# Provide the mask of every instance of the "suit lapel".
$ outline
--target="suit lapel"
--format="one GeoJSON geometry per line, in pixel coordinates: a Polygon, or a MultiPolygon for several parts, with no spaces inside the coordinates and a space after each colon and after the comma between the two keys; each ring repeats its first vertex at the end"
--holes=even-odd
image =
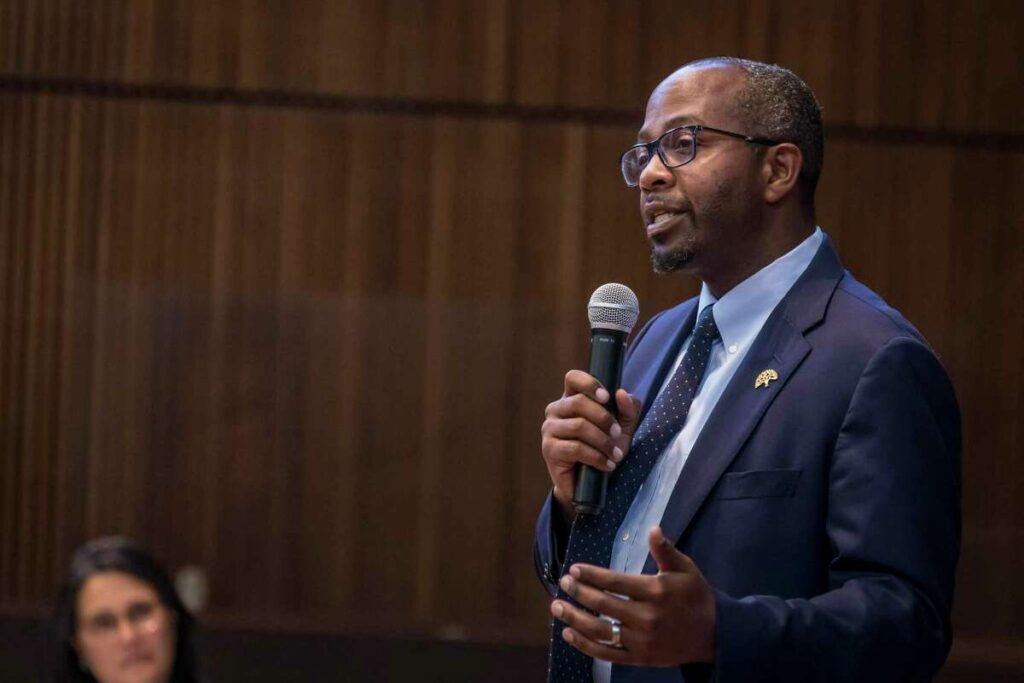
{"type": "MultiPolygon", "coordinates": [[[[673,543],[677,543],[716,483],[732,462],[770,405],[781,392],[811,349],[803,333],[822,320],[829,300],[844,272],[827,236],[810,266],[771,314],[744,360],[730,381],[696,440],[667,505],[662,521],[663,532],[673,543]],[[766,369],[775,370],[779,379],[755,389],[755,378],[766,369]]],[[[643,573],[654,573],[658,568],[649,555],[643,573]]]]}

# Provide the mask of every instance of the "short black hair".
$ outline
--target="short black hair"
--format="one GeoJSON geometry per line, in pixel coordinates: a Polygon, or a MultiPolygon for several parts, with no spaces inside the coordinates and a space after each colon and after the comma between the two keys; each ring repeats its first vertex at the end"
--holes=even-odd
{"type": "Polygon", "coordinates": [[[813,208],[816,187],[823,168],[824,138],[821,106],[810,87],[792,71],[782,66],[727,56],[700,59],[689,63],[682,67],[732,66],[740,69],[747,77],[737,102],[737,115],[747,128],[745,134],[796,144],[802,152],[803,162],[800,174],[803,202],[813,208]]]}
{"type": "Polygon", "coordinates": [[[58,683],[96,683],[96,679],[79,665],[79,656],[73,644],[77,629],[77,603],[79,592],[88,579],[99,572],[114,571],[130,574],[154,588],[163,606],[174,613],[177,633],[175,654],[171,683],[194,683],[198,680],[194,640],[196,624],[194,619],[181,600],[168,574],[154,558],[134,542],[122,537],[104,537],[87,542],[75,551],[68,572],[58,594],[53,619],[53,638],[57,651],[53,659],[54,671],[53,680],[58,683]]]}

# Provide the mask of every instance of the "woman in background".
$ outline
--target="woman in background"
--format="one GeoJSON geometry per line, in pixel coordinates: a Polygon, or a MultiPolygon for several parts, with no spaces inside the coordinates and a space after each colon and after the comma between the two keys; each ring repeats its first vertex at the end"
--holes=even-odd
{"type": "Polygon", "coordinates": [[[75,552],[68,575],[58,597],[55,614],[55,626],[59,651],[56,678],[59,683],[193,683],[197,680],[193,641],[194,621],[183,604],[167,574],[151,556],[128,540],[116,537],[105,537],[88,542],[75,552]]]}

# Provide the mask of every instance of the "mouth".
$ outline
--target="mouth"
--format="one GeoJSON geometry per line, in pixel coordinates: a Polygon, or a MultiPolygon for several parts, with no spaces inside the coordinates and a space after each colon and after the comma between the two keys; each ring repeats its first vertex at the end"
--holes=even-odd
{"type": "Polygon", "coordinates": [[[648,237],[655,237],[667,231],[676,220],[682,216],[681,212],[665,210],[658,210],[651,213],[647,216],[646,232],[648,237]]]}
{"type": "Polygon", "coordinates": [[[148,653],[132,653],[125,657],[121,662],[121,666],[124,668],[147,665],[151,662],[152,658],[148,653]]]}

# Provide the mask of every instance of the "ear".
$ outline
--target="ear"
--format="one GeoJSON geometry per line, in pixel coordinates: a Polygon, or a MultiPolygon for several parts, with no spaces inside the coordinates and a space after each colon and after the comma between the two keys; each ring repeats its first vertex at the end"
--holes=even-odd
{"type": "Polygon", "coordinates": [[[762,168],[762,176],[765,182],[764,197],[765,201],[770,204],[776,204],[792,194],[797,184],[802,166],[802,154],[798,146],[792,143],[782,143],[767,149],[762,168]]]}

